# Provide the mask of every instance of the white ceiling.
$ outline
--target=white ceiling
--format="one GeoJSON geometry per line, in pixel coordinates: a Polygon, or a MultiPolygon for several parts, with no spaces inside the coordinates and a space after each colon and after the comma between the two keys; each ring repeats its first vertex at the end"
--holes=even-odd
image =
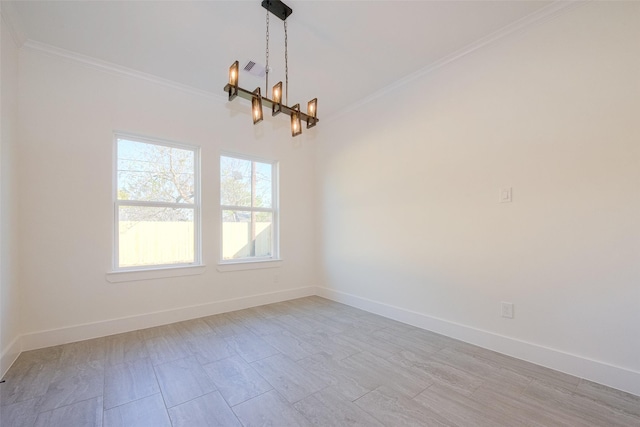
{"type": "MultiPolygon", "coordinates": [[[[326,117],[346,108],[370,94],[467,46],[547,6],[550,2],[538,1],[316,1],[284,0],[294,11],[288,19],[290,88],[289,104],[300,103],[304,107],[309,99],[319,97],[319,117],[326,117]]],[[[237,1],[11,1],[12,21],[27,40],[43,43],[166,79],[201,90],[223,95],[229,66],[236,58],[241,64],[249,58],[265,64],[265,10],[260,5],[260,0],[237,1]]],[[[284,36],[282,21],[272,15],[270,19],[270,64],[272,69],[270,85],[284,78],[284,36]]],[[[241,72],[240,86],[250,89],[265,85],[262,80],[241,72]]]]}

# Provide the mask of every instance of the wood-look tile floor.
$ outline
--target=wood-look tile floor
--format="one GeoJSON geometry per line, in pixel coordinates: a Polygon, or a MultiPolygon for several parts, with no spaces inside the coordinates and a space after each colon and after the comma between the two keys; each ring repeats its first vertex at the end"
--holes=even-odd
{"type": "Polygon", "coordinates": [[[5,376],[6,382],[0,385],[0,419],[2,427],[45,426],[77,427],[84,426],[124,427],[285,426],[640,426],[640,397],[634,396],[317,297],[311,297],[23,353],[5,376]]]}

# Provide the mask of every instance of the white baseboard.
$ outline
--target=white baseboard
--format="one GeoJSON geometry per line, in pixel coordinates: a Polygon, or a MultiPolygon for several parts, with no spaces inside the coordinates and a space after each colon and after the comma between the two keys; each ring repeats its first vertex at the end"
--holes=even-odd
{"type": "Polygon", "coordinates": [[[169,310],[138,315],[67,327],[24,334],[21,338],[22,344],[22,351],[37,349],[73,342],[162,325],[227,312],[314,295],[317,288],[310,286],[280,291],[219,301],[198,305],[169,310]]]}
{"type": "Polygon", "coordinates": [[[640,372],[635,371],[538,345],[433,317],[420,313],[327,288],[319,287],[317,292],[319,296],[424,329],[536,364],[640,396],[640,372]]]}
{"type": "Polygon", "coordinates": [[[22,350],[22,336],[17,336],[2,352],[0,355],[0,378],[4,377],[4,376],[8,370],[18,357],[22,350]]]}

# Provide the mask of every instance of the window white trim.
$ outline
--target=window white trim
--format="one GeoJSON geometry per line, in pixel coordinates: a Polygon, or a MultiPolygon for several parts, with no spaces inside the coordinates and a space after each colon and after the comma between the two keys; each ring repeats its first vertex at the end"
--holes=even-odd
{"type": "Polygon", "coordinates": [[[220,167],[222,157],[227,157],[256,162],[263,163],[271,165],[272,198],[272,207],[270,208],[224,205],[221,204],[221,169],[218,169],[218,185],[219,195],[218,199],[220,219],[219,226],[220,239],[219,244],[219,262],[217,270],[221,272],[230,271],[280,267],[281,265],[279,238],[279,218],[280,214],[279,199],[279,163],[277,160],[269,159],[248,155],[225,151],[220,151],[218,158],[218,166],[220,167]],[[234,210],[260,212],[267,212],[272,214],[272,227],[273,231],[272,242],[272,256],[268,257],[250,257],[234,259],[223,259],[223,210],[234,210]]]}
{"type": "MultiPolygon", "coordinates": [[[[171,277],[181,275],[198,274],[202,273],[185,273],[185,271],[197,271],[195,270],[184,270],[195,267],[204,267],[202,263],[201,218],[201,150],[198,146],[157,138],[142,136],[131,133],[119,131],[114,131],[113,138],[113,150],[112,169],[113,173],[112,188],[113,223],[112,246],[113,250],[111,271],[107,272],[107,280],[114,282],[133,280],[145,280],[143,279],[127,278],[123,280],[114,279],[118,277],[130,277],[125,275],[120,276],[120,273],[132,273],[136,272],[148,274],[156,270],[164,273],[156,277],[171,277]],[[186,264],[169,264],[147,265],[127,267],[119,267],[119,206],[134,206],[167,207],[193,209],[194,235],[194,262],[186,264]],[[119,139],[191,151],[194,153],[194,203],[179,203],[148,201],[124,201],[118,200],[118,143],[119,139]],[[170,269],[174,273],[167,273],[170,269]],[[172,274],[181,271],[181,274],[172,274]]],[[[146,274],[138,274],[140,278],[146,274]]]]}
{"type": "Polygon", "coordinates": [[[217,269],[218,272],[225,272],[240,271],[261,269],[276,268],[282,267],[283,260],[279,259],[251,259],[246,258],[218,264],[217,269]]]}
{"type": "Polygon", "coordinates": [[[178,265],[178,266],[141,269],[111,271],[106,273],[106,280],[112,283],[116,283],[164,278],[189,276],[203,274],[206,270],[206,265],[178,265]]]}

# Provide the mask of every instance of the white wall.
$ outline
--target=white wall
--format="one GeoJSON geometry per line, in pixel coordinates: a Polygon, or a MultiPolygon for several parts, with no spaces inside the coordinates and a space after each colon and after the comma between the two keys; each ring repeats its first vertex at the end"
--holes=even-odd
{"type": "Polygon", "coordinates": [[[27,44],[21,51],[20,122],[21,139],[19,172],[21,259],[20,277],[24,298],[22,321],[25,348],[38,347],[224,311],[313,293],[315,284],[314,211],[311,203],[314,186],[312,150],[307,140],[292,140],[285,120],[267,120],[259,126],[252,127],[248,102],[241,100],[228,104],[222,89],[220,98],[191,93],[154,82],[99,70],[71,60],[47,54],[27,44]],[[113,130],[123,131],[201,146],[203,259],[207,269],[203,274],[150,280],[110,283],[105,276],[112,264],[113,209],[112,204],[113,130]],[[282,267],[222,273],[218,271],[220,232],[218,204],[219,196],[219,155],[221,150],[280,160],[281,242],[282,267]]]}
{"type": "Polygon", "coordinates": [[[325,126],[322,142],[318,144],[318,181],[322,230],[321,255],[324,295],[443,332],[472,342],[640,394],[640,119],[640,3],[607,2],[582,5],[496,42],[400,87],[325,126]],[[515,303],[515,319],[500,318],[500,301],[515,303]],[[513,186],[513,203],[498,204],[499,188],[513,186]]]}
{"type": "Polygon", "coordinates": [[[1,42],[0,51],[1,75],[0,94],[1,101],[0,170],[0,375],[1,377],[20,352],[19,338],[19,299],[17,281],[17,268],[16,249],[18,242],[16,235],[16,214],[15,167],[18,138],[17,133],[18,99],[18,49],[3,15],[0,20],[1,42]]]}

